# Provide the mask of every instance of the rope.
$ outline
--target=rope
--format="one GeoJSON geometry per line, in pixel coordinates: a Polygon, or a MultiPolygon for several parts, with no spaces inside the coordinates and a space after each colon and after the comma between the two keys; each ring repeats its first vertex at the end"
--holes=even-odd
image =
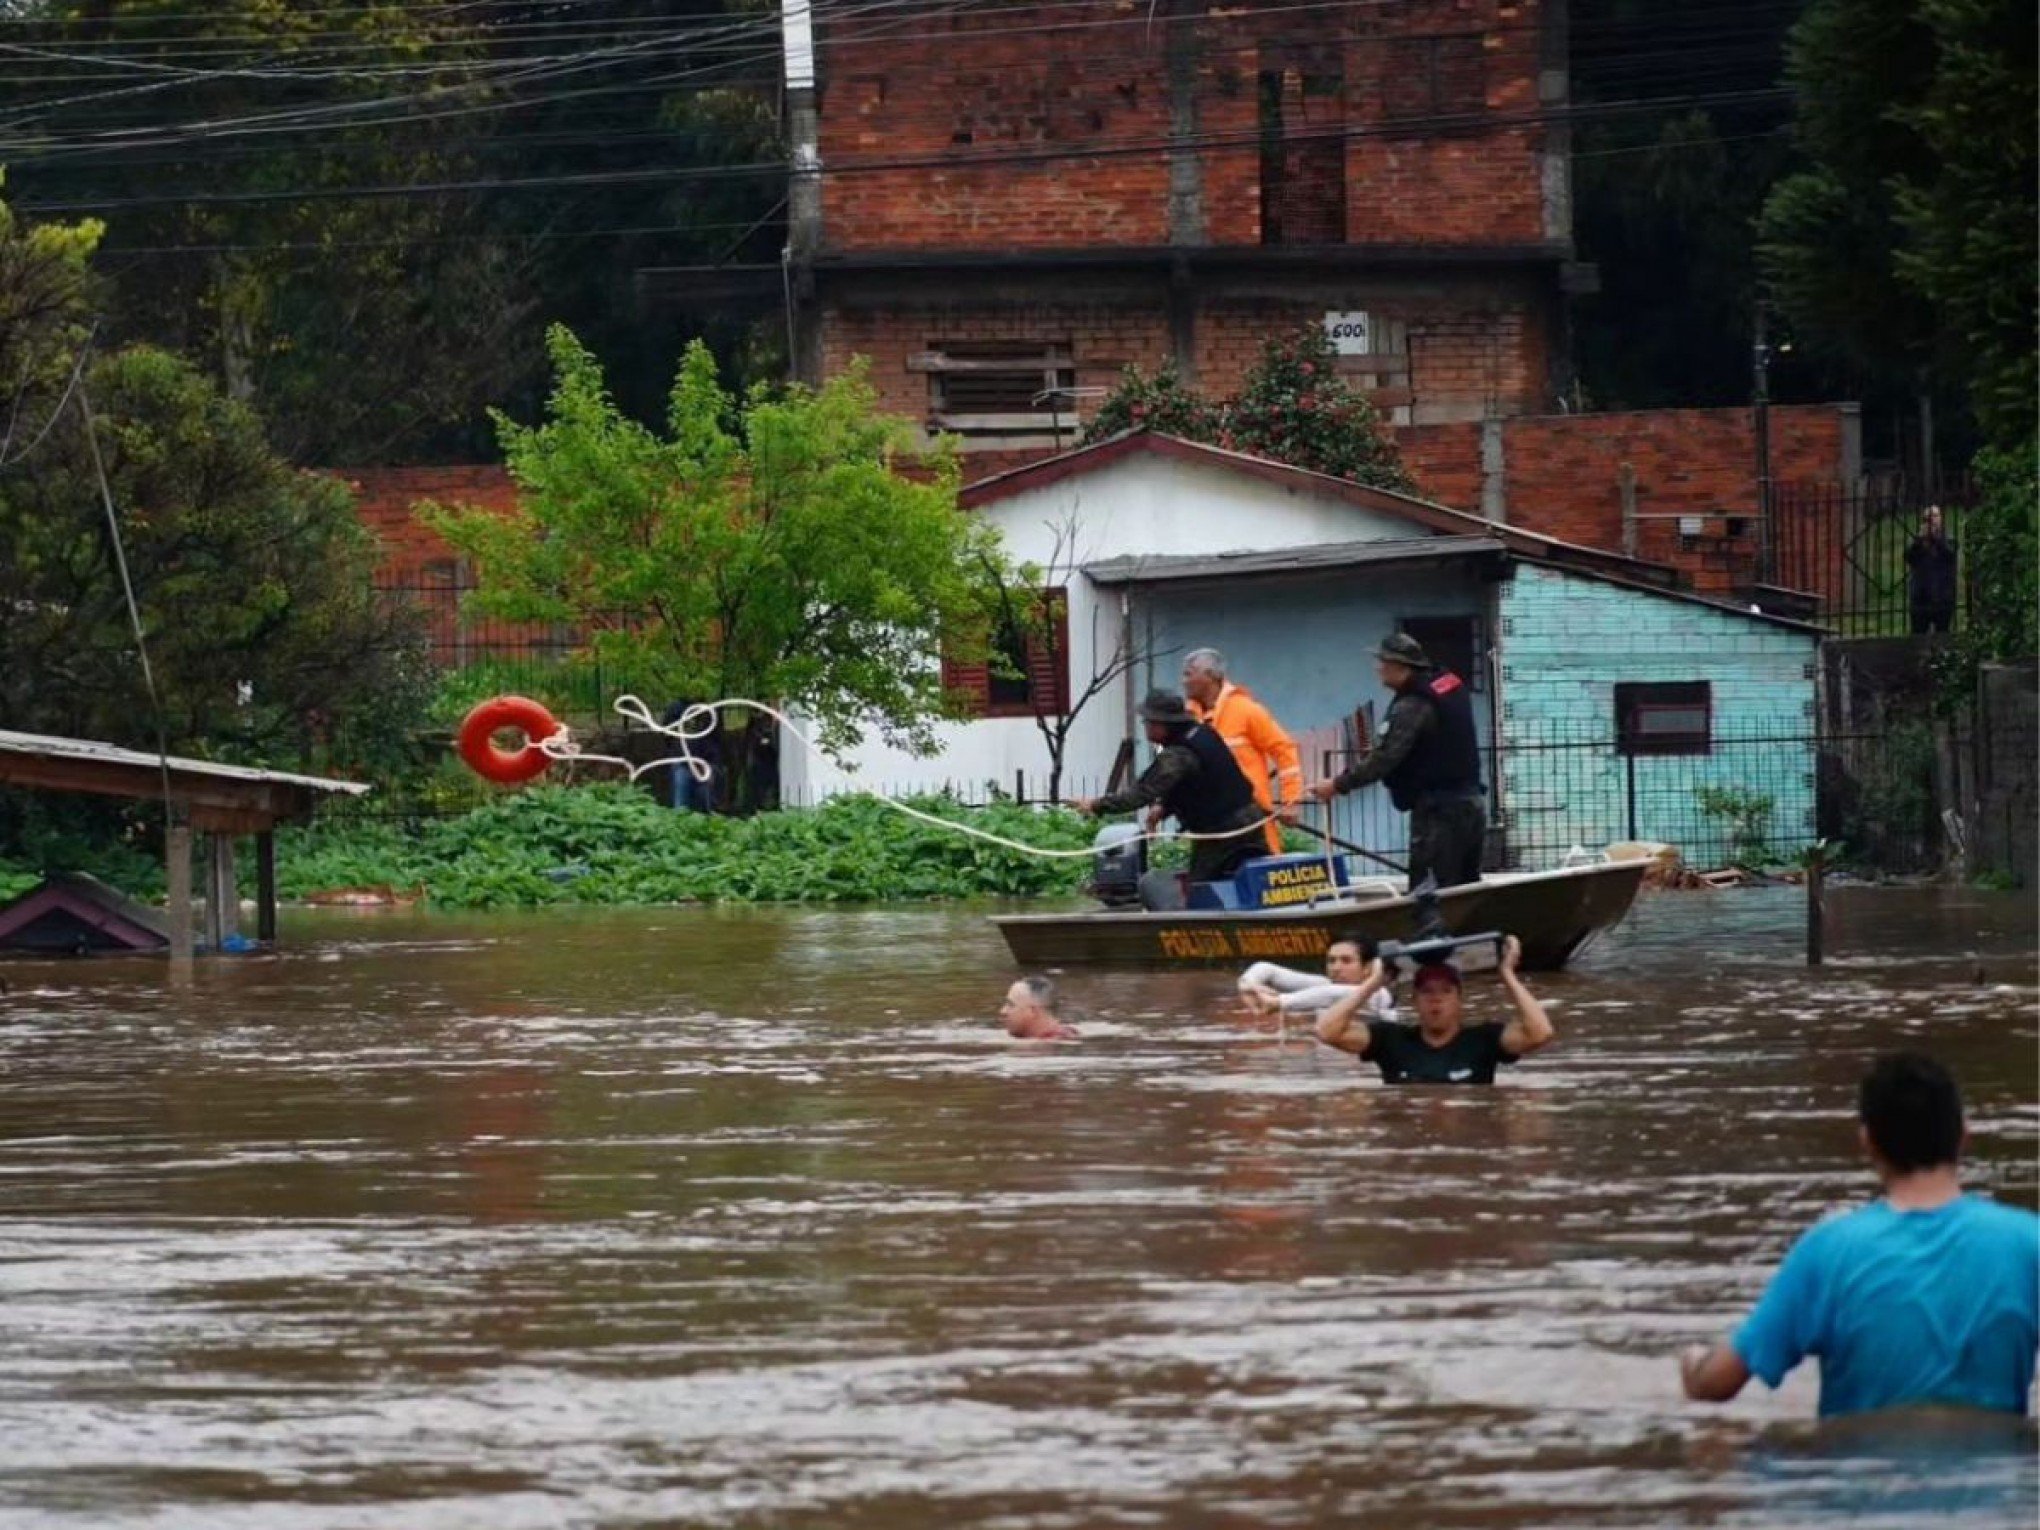
{"type": "MultiPolygon", "coordinates": [[[[749,708],[772,718],[813,757],[826,759],[824,753],[783,713],[768,704],[739,697],[690,705],[671,724],[654,719],[645,703],[636,695],[620,695],[612,707],[622,717],[678,742],[680,753],[637,764],[618,756],[585,751],[572,739],[571,730],[564,724],[550,737],[535,744],[551,760],[572,763],[602,763],[620,766],[632,781],[660,767],[684,765],[697,782],[708,782],[714,767],[691,752],[690,741],[709,737],[719,726],[717,714],[724,708],[749,708]]],[[[866,789],[844,794],[867,796],[911,818],[1020,853],[1047,859],[1091,858],[1094,848],[1054,849],[1032,845],[970,825],[941,817],[866,789]]],[[[1217,833],[1178,832],[1173,835],[1146,829],[1137,837],[1146,841],[1173,838],[1188,841],[1236,838],[1259,829],[1273,818],[1272,813],[1238,829],[1217,833]]]]}

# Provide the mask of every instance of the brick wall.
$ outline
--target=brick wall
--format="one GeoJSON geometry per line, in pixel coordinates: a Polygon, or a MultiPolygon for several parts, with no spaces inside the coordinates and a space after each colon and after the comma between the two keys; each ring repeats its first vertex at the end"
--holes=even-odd
{"type": "Polygon", "coordinates": [[[389,583],[418,584],[430,578],[446,578],[452,571],[441,567],[453,558],[452,550],[416,518],[415,507],[422,501],[472,505],[505,511],[515,504],[515,489],[506,471],[496,464],[441,467],[357,468],[338,474],[355,491],[360,519],[383,543],[382,577],[389,583]]]}
{"type": "Polygon", "coordinates": [[[1521,564],[1498,596],[1503,802],[1515,838],[1540,844],[1573,843],[1592,849],[1631,835],[1631,759],[1615,749],[1615,685],[1624,682],[1707,682],[1712,700],[1711,745],[1705,752],[1634,758],[1635,836],[1672,842],[1702,864],[1721,864],[1731,857],[1727,822],[1700,810],[1698,788],[1738,789],[1773,799],[1763,827],[1772,850],[1786,856],[1815,837],[1816,767],[1813,664],[1819,647],[1813,634],[1683,600],[1521,564]]]}
{"type": "MultiPolygon", "coordinates": [[[[1757,557],[1755,450],[1747,409],[1691,409],[1511,418],[1501,422],[1503,515],[1510,523],[1579,543],[1618,550],[1623,549],[1622,472],[1625,463],[1635,471],[1636,555],[1682,567],[1701,590],[1726,591],[1750,581],[1757,557]],[[1683,536],[1678,520],[1652,516],[1701,516],[1700,535],[1683,536]]],[[[1770,412],[1772,477],[1779,483],[1833,481],[1845,475],[1854,425],[1852,412],[1838,405],[1776,406],[1770,412]]],[[[1484,482],[1481,429],[1476,423],[1413,427],[1397,434],[1404,461],[1426,496],[1458,508],[1480,510],[1484,482]]]]}
{"type": "MultiPolygon", "coordinates": [[[[1409,370],[1376,396],[1385,413],[1403,407],[1420,420],[1470,419],[1542,409],[1548,404],[1546,310],[1529,283],[1462,275],[1414,284],[1299,292],[1295,297],[1231,296],[1222,290],[1198,294],[1193,317],[1192,365],[1200,390],[1219,397],[1237,390],[1270,336],[1321,322],[1328,311],[1365,308],[1407,353],[1409,370]]],[[[1161,284],[1087,297],[1067,279],[1033,274],[1003,283],[999,297],[937,301],[885,296],[836,300],[824,306],[820,321],[822,372],[834,376],[857,355],[871,359],[871,378],[887,410],[924,422],[930,410],[929,377],[908,365],[916,354],[954,342],[1069,346],[1080,388],[1110,389],[1128,364],[1152,370],[1170,358],[1174,343],[1161,284]]],[[[1002,461],[1027,460],[1055,449],[1047,429],[1026,441],[979,440],[968,444],[970,477],[989,473],[978,454],[995,452],[1002,461]]],[[[1063,444],[1071,444],[1098,401],[1081,397],[1071,408],[1063,444]]],[[[1448,436],[1429,451],[1441,459],[1449,455],[1448,436]]]]}
{"type": "MultiPolygon", "coordinates": [[[[1639,520],[1636,554],[1683,569],[1696,589],[1723,593],[1748,583],[1756,565],[1755,527],[1732,529],[1730,521],[1755,514],[1754,456],[1748,410],[1666,410],[1592,415],[1522,417],[1502,420],[1502,508],[1511,525],[1618,552],[1623,547],[1621,469],[1628,462],[1636,471],[1636,507],[1641,514],[1701,516],[1701,535],[1684,537],[1676,520],[1639,520]]],[[[945,305],[844,314],[829,326],[831,371],[857,353],[873,357],[872,375],[885,409],[918,421],[927,415],[927,378],[905,368],[908,355],[952,334],[989,338],[1072,340],[1082,386],[1108,385],[1127,361],[1153,368],[1166,355],[1166,319],[1158,307],[1075,304],[1031,309],[945,305]]],[[[514,488],[500,466],[358,469],[346,475],[359,494],[362,518],[388,546],[388,575],[413,582],[450,552],[416,520],[412,507],[420,500],[458,501],[502,508],[514,503],[514,488]]],[[[1424,497],[1455,508],[1480,512],[1486,482],[1479,422],[1408,427],[1395,433],[1404,461],[1424,497]]],[[[1776,407],[1771,412],[1773,475],[1780,483],[1834,481],[1844,473],[1853,418],[1842,405],[1776,407]]],[[[1224,310],[1198,332],[1212,337],[1200,363],[1227,389],[1250,358],[1267,315],[1234,324],[1224,310]]],[[[966,479],[984,478],[1050,454],[1047,442],[1036,446],[972,451],[966,458],[966,479]]],[[[1080,428],[1071,421],[1064,446],[1074,445],[1080,428]]]]}
{"type": "Polygon", "coordinates": [[[1156,22],[1150,8],[1097,0],[1090,4],[1010,5],[820,21],[819,113],[825,247],[836,250],[1088,247],[1171,242],[1169,142],[1185,125],[1172,106],[1172,80],[1188,83],[1200,217],[1172,232],[1184,243],[1262,243],[1263,140],[1269,134],[1291,241],[1452,245],[1524,242],[1544,239],[1541,127],[1521,120],[1536,109],[1542,7],[1537,0],[1418,0],[1397,6],[1294,8],[1276,18],[1213,9],[1193,23],[1156,22]],[[859,166],[910,159],[896,169],[859,166]]]}

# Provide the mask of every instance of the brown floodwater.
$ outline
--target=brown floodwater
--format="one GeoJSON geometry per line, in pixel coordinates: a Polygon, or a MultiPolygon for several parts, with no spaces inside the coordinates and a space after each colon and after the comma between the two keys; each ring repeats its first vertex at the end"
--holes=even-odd
{"type": "Polygon", "coordinates": [[[1079,1045],[1011,1044],[990,1019],[1012,967],[980,910],[609,910],[513,917],[308,913],[287,920],[282,954],[203,963],[181,991],[149,962],[6,964],[0,1008],[0,1526],[254,1530],[682,1525],[909,1530],[968,1527],[2032,1525],[2040,1481],[2023,1430],[1815,1429],[1813,1368],[1717,1411],[1680,1400],[1672,1355],[1734,1322],[1800,1229],[1871,1192],[1852,1145],[1853,1082],[1878,1050],[1922,1045],[1954,1065],[1969,1094],[1976,1185],[2027,1207],[2037,1198],[2034,907],[2013,896],[1922,889],[1838,891],[1831,966],[1805,970],[1795,890],[1658,895],[1568,973],[1542,978],[1561,1041],[1487,1091],[1387,1091],[1350,1060],[1239,1014],[1224,974],[1071,974],[1088,1019],[1079,1045]]]}

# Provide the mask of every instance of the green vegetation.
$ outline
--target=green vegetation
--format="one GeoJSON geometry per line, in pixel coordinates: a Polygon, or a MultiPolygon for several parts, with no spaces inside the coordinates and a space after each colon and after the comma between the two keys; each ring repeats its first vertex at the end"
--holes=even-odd
{"type": "Polygon", "coordinates": [[[1723,820],[1727,827],[1730,857],[1734,864],[1749,869],[1760,869],[1773,859],[1768,837],[1776,799],[1771,795],[1741,788],[1701,786],[1694,789],[1696,804],[1703,815],[1723,820]]]}
{"type": "Polygon", "coordinates": [[[1413,486],[1374,408],[1339,375],[1336,356],[1322,327],[1313,326],[1268,340],[1237,396],[1209,401],[1185,384],[1171,361],[1152,374],[1130,367],[1115,390],[1102,403],[1084,438],[1092,442],[1139,427],[1255,455],[1385,489],[1408,492],[1413,486]]]}
{"type": "MultiPolygon", "coordinates": [[[[605,784],[578,788],[540,787],[504,795],[462,816],[410,824],[370,820],[325,822],[279,836],[279,890],[287,899],[341,886],[421,887],[434,907],[503,908],[558,904],[651,904],[693,901],[770,902],[847,902],[1074,893],[1090,867],[1083,857],[1036,858],[917,821],[869,797],[838,798],[813,811],[773,813],[742,819],[670,811],[633,786],[605,784]]],[[[1071,812],[1002,805],[970,810],[947,798],[912,798],[917,809],[1042,848],[1076,849],[1088,845],[1096,826],[1071,812]]]]}
{"type": "MultiPolygon", "coordinates": [[[[548,336],[557,381],[542,425],[528,427],[496,415],[506,462],[521,491],[518,514],[427,507],[424,518],[475,565],[481,585],[468,602],[475,612],[511,621],[557,624],[582,634],[586,658],[650,687],[653,704],[679,696],[750,697],[798,709],[816,722],[818,742],[831,751],[857,744],[868,727],[907,749],[932,749],[932,723],[949,712],[939,661],[983,644],[993,592],[1005,569],[995,529],[956,506],[957,467],[952,452],[916,448],[910,426],[882,414],[861,364],[817,388],[754,389],[740,401],[723,389],[706,346],[690,344],[675,379],[662,432],[622,416],[592,355],[563,327],[548,336]]],[[[761,730],[745,728],[724,740],[734,783],[750,780],[749,753],[761,730]]]]}
{"type": "Polygon", "coordinates": [[[0,710],[10,727],[154,747],[156,710],[139,663],[98,475],[103,463],[148,646],[163,730],[171,750],[244,762],[318,766],[398,760],[429,685],[416,636],[376,598],[370,582],[377,551],[340,482],[296,471],[268,446],[260,421],[179,357],[143,346],[109,350],[91,345],[96,224],[22,226],[0,205],[0,315],[0,373],[13,388],[0,494],[0,710]]]}

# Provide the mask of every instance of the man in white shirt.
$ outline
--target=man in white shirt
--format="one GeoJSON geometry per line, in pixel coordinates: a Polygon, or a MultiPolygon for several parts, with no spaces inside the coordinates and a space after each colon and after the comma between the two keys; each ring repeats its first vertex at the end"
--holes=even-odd
{"type": "MultiPolygon", "coordinates": [[[[1253,964],[1238,978],[1238,987],[1246,1007],[1258,1014],[1316,1013],[1358,990],[1376,953],[1373,943],[1339,939],[1326,948],[1324,976],[1283,967],[1266,961],[1253,964]]],[[[1371,994],[1367,1007],[1370,1017],[1390,1021],[1396,1016],[1392,990],[1384,987],[1371,994]]]]}

